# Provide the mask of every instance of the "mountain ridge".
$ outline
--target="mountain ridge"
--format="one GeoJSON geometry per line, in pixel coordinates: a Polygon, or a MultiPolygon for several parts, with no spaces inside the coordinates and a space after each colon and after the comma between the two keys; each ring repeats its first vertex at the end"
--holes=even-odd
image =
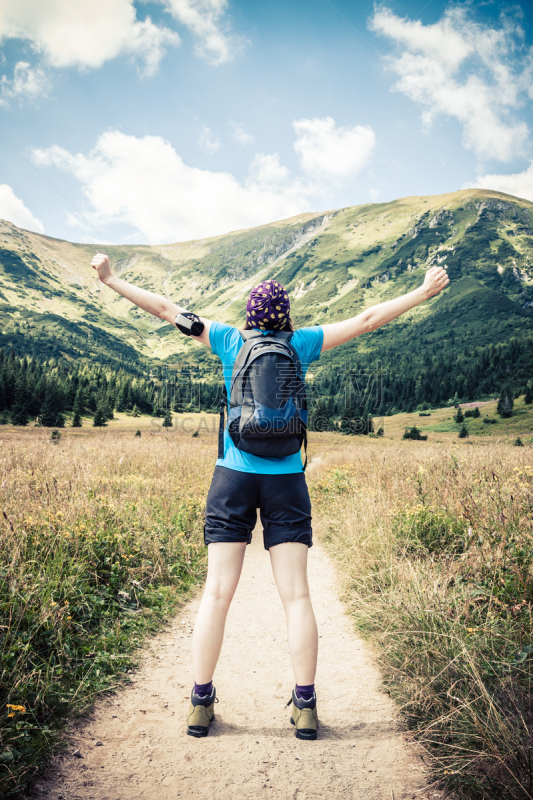
{"type": "MultiPolygon", "coordinates": [[[[410,290],[422,282],[424,270],[436,263],[447,265],[451,284],[445,292],[377,332],[341,348],[344,355],[377,354],[386,339],[388,347],[405,325],[431,340],[438,331],[466,338],[475,330],[479,345],[508,340],[509,336],[533,331],[533,202],[490,190],[465,189],[443,195],[407,197],[392,201],[296,215],[288,219],[201,240],[155,245],[106,245],[116,272],[127,280],[160,293],[208,317],[238,325],[244,324],[244,300],[250,288],[268,275],[283,282],[291,296],[293,318],[298,326],[323,323],[356,314],[363,308],[410,290]]],[[[145,365],[178,358],[186,363],[197,362],[201,372],[211,372],[214,363],[210,354],[202,354],[169,325],[137,309],[99,283],[90,265],[91,256],[102,246],[69,241],[27,231],[2,220],[0,224],[0,307],[2,314],[0,344],[17,346],[18,351],[77,358],[126,361],[145,365]]],[[[332,358],[324,354],[326,367],[332,358]]]]}

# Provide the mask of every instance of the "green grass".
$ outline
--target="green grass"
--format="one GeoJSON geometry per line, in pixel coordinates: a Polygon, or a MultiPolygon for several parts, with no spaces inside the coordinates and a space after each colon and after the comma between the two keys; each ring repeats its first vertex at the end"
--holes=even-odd
{"type": "Polygon", "coordinates": [[[117,439],[117,434],[97,432],[88,437],[64,436],[58,444],[46,443],[35,431],[30,433],[33,449],[27,436],[11,441],[4,454],[4,473],[9,476],[2,489],[3,529],[0,535],[0,624],[2,631],[0,650],[0,796],[17,797],[61,743],[61,731],[72,715],[89,707],[97,694],[112,690],[135,665],[135,652],[147,634],[155,631],[205,575],[205,549],[202,538],[204,477],[190,479],[189,470],[194,464],[202,471],[203,444],[193,447],[190,438],[178,441],[117,439]]]}
{"type": "MultiPolygon", "coordinates": [[[[286,282],[289,289],[317,281],[315,288],[293,302],[295,324],[314,324],[349,316],[374,303],[401,294],[420,282],[439,246],[452,249],[443,250],[452,280],[449,290],[431,305],[431,331],[427,333],[427,315],[407,314],[419,339],[429,334],[438,342],[449,332],[451,320],[460,339],[472,338],[477,345],[505,340],[519,329],[532,330],[532,315],[522,307],[533,298],[533,288],[513,275],[514,265],[528,274],[531,233],[531,203],[496,192],[465,190],[440,196],[405,198],[388,203],[363,205],[337,211],[326,218],[324,214],[303,214],[291,219],[200,241],[158,246],[109,246],[110,258],[127,279],[190,305],[197,313],[234,324],[243,322],[243,287],[271,276],[286,282]],[[342,288],[356,276],[360,284],[344,295],[342,288]],[[388,271],[389,281],[381,284],[373,280],[388,271]]],[[[89,262],[94,248],[85,244],[73,244],[10,228],[13,235],[0,246],[0,286],[5,303],[4,342],[49,354],[55,345],[75,357],[113,359],[113,350],[130,360],[178,358],[192,362],[190,344],[145,314],[131,314],[129,305],[97,282],[89,262]],[[31,334],[31,324],[41,327],[38,338],[31,334]]],[[[386,348],[402,346],[402,337],[381,343],[386,348]]],[[[213,368],[214,360],[202,365],[206,375],[213,368]]],[[[356,343],[349,354],[359,353],[360,343],[356,343]]]]}
{"type": "Polygon", "coordinates": [[[317,528],[344,575],[344,596],[356,627],[372,641],[382,670],[385,688],[396,701],[406,729],[426,751],[426,761],[438,786],[465,800],[528,800],[533,797],[533,704],[531,690],[533,659],[533,472],[532,449],[488,442],[475,448],[455,444],[407,443],[408,449],[374,438],[324,456],[322,469],[316,473],[311,489],[317,528]]]}

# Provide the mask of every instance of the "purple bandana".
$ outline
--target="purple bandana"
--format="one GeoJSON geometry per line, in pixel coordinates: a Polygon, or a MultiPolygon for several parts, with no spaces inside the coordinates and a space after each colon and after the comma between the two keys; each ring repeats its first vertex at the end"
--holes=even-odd
{"type": "Polygon", "coordinates": [[[281,330],[289,320],[290,306],[288,295],[284,288],[278,281],[268,280],[263,282],[251,290],[246,307],[246,320],[252,327],[267,330],[281,330]]]}

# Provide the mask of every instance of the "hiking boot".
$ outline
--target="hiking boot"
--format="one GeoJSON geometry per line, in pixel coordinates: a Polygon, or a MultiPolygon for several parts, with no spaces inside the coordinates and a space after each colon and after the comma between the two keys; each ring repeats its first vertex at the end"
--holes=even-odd
{"type": "Polygon", "coordinates": [[[187,716],[187,734],[198,738],[208,736],[208,728],[214,715],[214,703],[218,702],[214,685],[210,695],[201,697],[194,693],[194,686],[191,692],[191,702],[187,716]]]}
{"type": "Polygon", "coordinates": [[[295,689],[292,690],[292,698],[287,705],[291,704],[291,724],[295,725],[296,729],[296,737],[300,739],[311,740],[317,740],[317,735],[318,720],[317,711],[317,702],[316,693],[313,694],[313,698],[307,701],[301,698],[297,697],[295,689]]]}

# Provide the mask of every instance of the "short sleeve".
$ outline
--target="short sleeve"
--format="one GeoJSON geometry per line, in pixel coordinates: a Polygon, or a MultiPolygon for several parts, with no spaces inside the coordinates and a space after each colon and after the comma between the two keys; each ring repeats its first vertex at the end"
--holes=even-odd
{"type": "Polygon", "coordinates": [[[224,363],[239,342],[240,338],[236,328],[220,322],[211,322],[209,336],[211,348],[214,354],[218,356],[224,363]]]}
{"type": "Polygon", "coordinates": [[[324,336],[322,326],[314,326],[312,327],[302,328],[297,330],[292,337],[291,342],[297,351],[304,370],[305,371],[311,363],[319,359],[320,357],[324,336]]]}

